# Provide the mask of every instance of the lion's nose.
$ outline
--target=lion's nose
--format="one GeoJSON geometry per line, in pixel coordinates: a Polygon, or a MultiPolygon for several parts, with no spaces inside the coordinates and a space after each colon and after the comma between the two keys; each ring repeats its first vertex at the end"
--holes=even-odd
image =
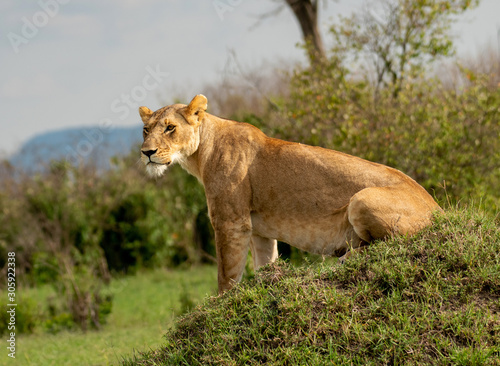
{"type": "Polygon", "coordinates": [[[148,157],[149,158],[156,153],[158,149],[154,149],[156,150],[145,150],[147,151],[142,150],[142,153],[148,157]]]}

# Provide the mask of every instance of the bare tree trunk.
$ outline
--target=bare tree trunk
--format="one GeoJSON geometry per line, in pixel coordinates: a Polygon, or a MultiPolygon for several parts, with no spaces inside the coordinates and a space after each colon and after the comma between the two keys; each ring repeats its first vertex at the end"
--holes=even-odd
{"type": "Polygon", "coordinates": [[[300,24],[304,39],[308,47],[309,56],[312,63],[326,58],[322,40],[319,32],[317,23],[318,9],[318,0],[286,0],[287,4],[290,6],[300,24]]]}

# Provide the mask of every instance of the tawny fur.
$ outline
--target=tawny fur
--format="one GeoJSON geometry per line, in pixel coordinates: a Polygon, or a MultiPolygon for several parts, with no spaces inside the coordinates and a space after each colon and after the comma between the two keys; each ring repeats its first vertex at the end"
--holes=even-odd
{"type": "Polygon", "coordinates": [[[431,223],[432,211],[441,210],[432,197],[415,181],[398,170],[332,150],[274,139],[267,136],[254,126],[217,117],[206,112],[208,100],[202,95],[197,95],[188,106],[180,104],[171,105],[154,112],[145,107],[138,109],[145,126],[141,158],[151,176],[161,176],[169,165],[176,162],[200,180],[205,190],[211,222],[215,231],[219,293],[229,289],[241,279],[249,248],[256,268],[277,259],[277,239],[303,250],[320,254],[341,256],[374,240],[393,234],[412,234],[431,223]]]}

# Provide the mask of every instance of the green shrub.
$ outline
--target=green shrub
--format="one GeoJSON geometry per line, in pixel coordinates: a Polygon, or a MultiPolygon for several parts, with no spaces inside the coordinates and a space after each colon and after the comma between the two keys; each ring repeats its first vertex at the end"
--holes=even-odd
{"type": "Polygon", "coordinates": [[[76,325],[73,318],[72,314],[68,313],[69,312],[65,312],[55,315],[48,319],[43,322],[43,327],[46,332],[53,334],[55,334],[65,330],[72,330],[76,328],[76,325]]]}
{"type": "MultiPolygon", "coordinates": [[[[2,305],[0,308],[0,335],[8,334],[13,331],[17,334],[21,334],[32,333],[37,325],[41,320],[41,315],[36,303],[30,298],[23,297],[22,300],[17,300],[17,306],[13,307],[8,305],[2,305]],[[15,309],[15,330],[9,329],[10,315],[7,310],[15,309]]],[[[8,297],[4,296],[1,298],[5,299],[8,297]]]]}

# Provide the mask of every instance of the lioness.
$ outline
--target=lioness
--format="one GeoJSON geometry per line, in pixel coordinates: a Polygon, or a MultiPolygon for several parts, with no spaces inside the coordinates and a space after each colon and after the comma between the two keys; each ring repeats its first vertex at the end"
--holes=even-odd
{"type": "Polygon", "coordinates": [[[139,112],[144,124],[141,158],[151,176],[160,177],[170,165],[177,162],[204,185],[211,223],[215,231],[219,294],[229,289],[241,279],[249,249],[251,250],[255,269],[278,258],[277,239],[303,250],[326,255],[346,256],[346,252],[361,248],[375,239],[383,238],[393,233],[410,234],[430,224],[433,210],[441,210],[432,197],[415,181],[398,170],[339,152],[322,148],[284,141],[268,137],[254,126],[217,117],[206,112],[207,98],[197,94],[188,105],[174,104],[153,112],[145,107],[140,107],[139,112]]]}

